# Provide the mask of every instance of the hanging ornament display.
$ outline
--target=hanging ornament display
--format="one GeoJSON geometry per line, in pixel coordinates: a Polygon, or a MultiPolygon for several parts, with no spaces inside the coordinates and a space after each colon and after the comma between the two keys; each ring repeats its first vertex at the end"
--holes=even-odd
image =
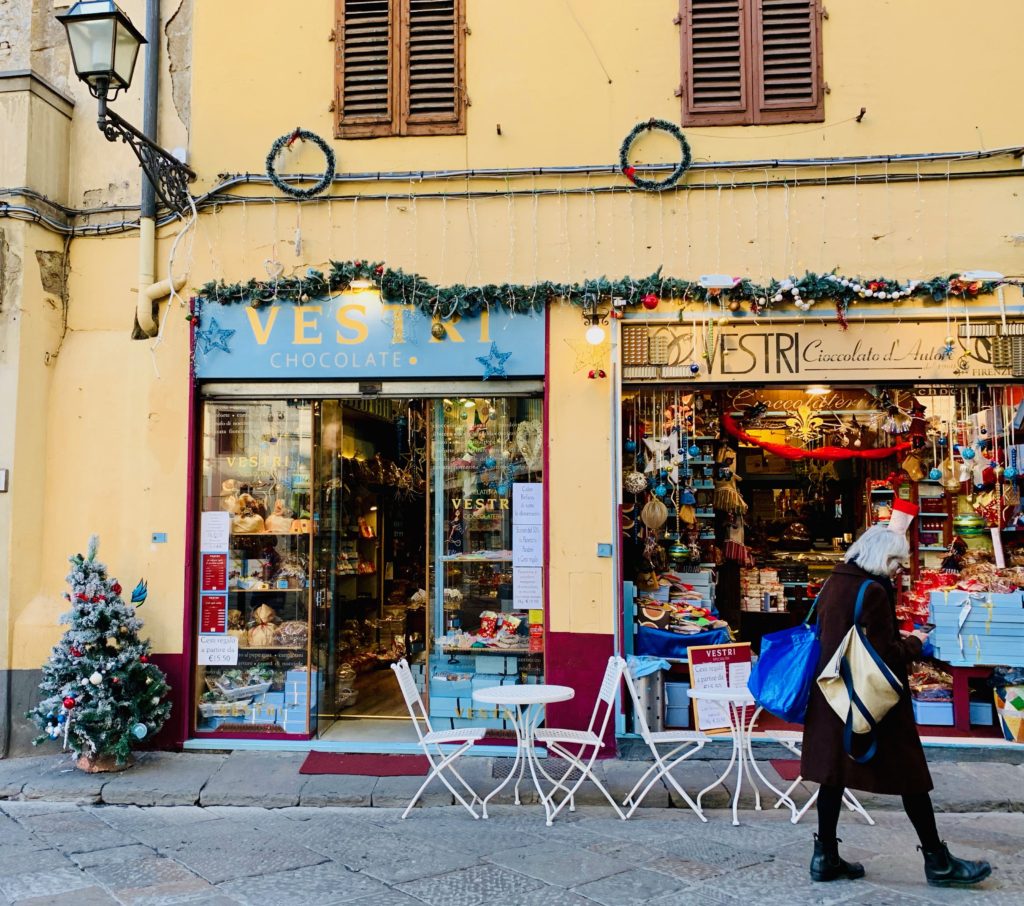
{"type": "Polygon", "coordinates": [[[644,308],[648,310],[653,310],[657,308],[659,303],[659,297],[653,293],[648,293],[643,296],[641,301],[644,308]]]}
{"type": "MultiPolygon", "coordinates": [[[[741,429],[733,417],[727,413],[723,413],[721,417],[723,426],[727,433],[736,438],[759,447],[788,460],[814,459],[837,460],[854,459],[879,460],[905,452],[911,448],[910,442],[902,442],[888,448],[860,449],[852,449],[830,446],[807,449],[772,443],[761,440],[741,429]]],[[[859,447],[860,437],[853,444],[859,447]]]]}

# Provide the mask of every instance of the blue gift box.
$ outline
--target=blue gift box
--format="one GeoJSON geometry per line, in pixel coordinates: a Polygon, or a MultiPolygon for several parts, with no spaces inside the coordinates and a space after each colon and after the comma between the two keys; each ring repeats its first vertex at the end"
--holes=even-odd
{"type": "Polygon", "coordinates": [[[517,677],[513,676],[490,674],[476,674],[472,680],[472,689],[474,692],[481,689],[509,685],[513,685],[517,683],[517,677]]]}
{"type": "Polygon", "coordinates": [[[930,614],[936,628],[930,637],[934,650],[934,656],[954,666],[992,665],[1024,666],[1024,596],[1020,593],[971,593],[959,590],[930,592],[930,614]],[[960,623],[961,612],[970,604],[962,627],[960,623]]]}
{"type": "Polygon", "coordinates": [[[467,696],[436,698],[431,698],[430,713],[431,718],[438,717],[464,717],[471,712],[473,705],[471,697],[467,696]]]}
{"type": "Polygon", "coordinates": [[[438,670],[430,677],[430,694],[432,698],[452,698],[462,696],[469,698],[472,692],[472,686],[473,674],[438,670]]]}
{"type": "Polygon", "coordinates": [[[518,660],[516,656],[508,655],[479,655],[475,657],[475,669],[478,674],[499,675],[515,674],[518,669],[518,660]]]}

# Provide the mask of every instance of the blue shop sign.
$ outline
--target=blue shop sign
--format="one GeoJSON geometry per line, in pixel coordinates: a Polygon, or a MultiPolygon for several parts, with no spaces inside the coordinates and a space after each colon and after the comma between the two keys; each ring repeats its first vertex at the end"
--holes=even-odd
{"type": "Polygon", "coordinates": [[[501,308],[483,312],[479,317],[444,321],[445,332],[441,339],[432,335],[432,316],[406,305],[384,302],[376,290],[318,298],[300,305],[285,301],[256,308],[243,304],[203,303],[196,335],[195,372],[198,379],[377,379],[538,377],[544,374],[545,346],[545,318],[543,314],[512,314],[501,308]]]}

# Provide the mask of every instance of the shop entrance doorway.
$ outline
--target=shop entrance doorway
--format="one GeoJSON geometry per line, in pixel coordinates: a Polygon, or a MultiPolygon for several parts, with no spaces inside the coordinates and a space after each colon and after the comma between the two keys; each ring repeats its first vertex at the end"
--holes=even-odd
{"type": "MultiPolygon", "coordinates": [[[[428,500],[428,404],[426,400],[386,399],[326,399],[315,405],[315,492],[312,575],[313,587],[313,649],[319,688],[315,710],[316,732],[320,738],[346,738],[354,728],[351,720],[408,721],[408,714],[390,665],[403,656],[413,662],[426,657],[429,622],[427,602],[428,500]]],[[[378,726],[374,736],[395,735],[378,726]]]]}

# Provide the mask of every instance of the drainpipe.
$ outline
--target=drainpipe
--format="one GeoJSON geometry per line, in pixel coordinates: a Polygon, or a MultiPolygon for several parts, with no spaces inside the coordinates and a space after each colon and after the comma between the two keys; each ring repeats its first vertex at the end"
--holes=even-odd
{"type": "MultiPolygon", "coordinates": [[[[155,282],[156,239],[155,234],[156,202],[155,190],[148,176],[143,174],[141,194],[138,294],[133,338],[140,339],[157,336],[158,324],[155,316],[156,302],[171,292],[169,280],[155,282]]],[[[144,105],[142,131],[147,138],[157,141],[157,129],[159,94],[160,0],[147,0],[145,31],[148,41],[145,51],[144,105]]],[[[180,289],[186,281],[183,276],[175,280],[174,291],[180,289]]]]}

